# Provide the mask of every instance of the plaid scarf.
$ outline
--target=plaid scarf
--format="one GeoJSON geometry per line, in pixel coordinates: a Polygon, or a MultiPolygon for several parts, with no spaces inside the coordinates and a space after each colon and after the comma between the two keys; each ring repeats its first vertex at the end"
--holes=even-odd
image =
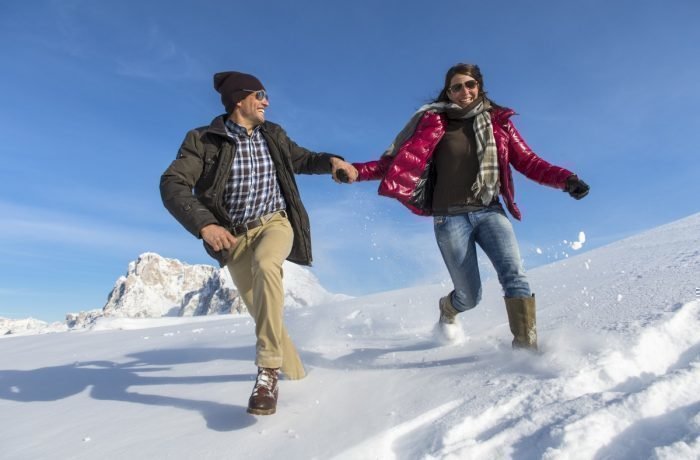
{"type": "Polygon", "coordinates": [[[474,129],[479,167],[477,178],[471,189],[476,197],[485,205],[490,204],[498,193],[499,189],[499,175],[497,151],[490,115],[491,104],[487,98],[481,98],[465,110],[454,103],[440,102],[427,104],[419,108],[383,155],[395,156],[399,149],[413,134],[421,118],[426,111],[431,111],[439,113],[445,113],[451,118],[474,118],[474,129]]]}

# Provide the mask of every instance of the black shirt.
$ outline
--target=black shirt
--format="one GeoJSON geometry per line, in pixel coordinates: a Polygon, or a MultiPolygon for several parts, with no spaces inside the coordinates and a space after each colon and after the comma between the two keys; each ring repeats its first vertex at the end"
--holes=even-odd
{"type": "Polygon", "coordinates": [[[433,155],[434,181],[433,199],[432,206],[434,215],[448,215],[477,210],[484,207],[481,202],[476,200],[471,189],[476,180],[479,171],[479,167],[474,130],[473,126],[474,118],[464,119],[453,119],[447,118],[445,134],[436,147],[433,155]]]}

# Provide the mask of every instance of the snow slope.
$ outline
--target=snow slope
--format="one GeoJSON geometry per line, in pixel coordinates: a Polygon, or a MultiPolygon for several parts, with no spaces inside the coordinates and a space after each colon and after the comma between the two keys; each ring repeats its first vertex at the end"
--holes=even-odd
{"type": "Polygon", "coordinates": [[[0,441],[2,459],[58,458],[103,459],[137,458],[284,459],[537,459],[700,459],[700,302],[695,294],[700,285],[700,213],[629,239],[530,272],[530,281],[537,294],[541,355],[512,351],[506,317],[498,285],[487,281],[482,304],[459,317],[468,339],[459,344],[441,345],[432,334],[438,299],[450,286],[431,285],[290,310],[286,319],[310,374],[302,381],[282,381],[277,415],[257,418],[244,413],[255,374],[252,321],[245,315],[194,318],[118,319],[102,323],[102,329],[0,339],[0,441]]]}

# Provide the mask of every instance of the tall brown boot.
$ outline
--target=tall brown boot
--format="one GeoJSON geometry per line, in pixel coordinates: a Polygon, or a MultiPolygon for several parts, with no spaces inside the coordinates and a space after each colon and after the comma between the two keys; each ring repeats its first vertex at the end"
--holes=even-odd
{"type": "Polygon", "coordinates": [[[439,300],[439,310],[440,314],[439,318],[439,322],[445,324],[455,324],[456,320],[456,315],[461,313],[453,307],[451,300],[451,293],[444,297],[439,300]]]}
{"type": "Polygon", "coordinates": [[[278,394],[278,369],[266,368],[259,367],[258,372],[257,379],[252,393],[250,397],[247,412],[256,415],[270,415],[275,413],[276,409],[278,394]]]}
{"type": "Polygon", "coordinates": [[[510,328],[514,338],[512,342],[513,349],[520,348],[529,349],[535,351],[538,349],[537,341],[536,320],[536,307],[534,294],[530,297],[524,297],[514,298],[504,297],[506,305],[510,328]]]}

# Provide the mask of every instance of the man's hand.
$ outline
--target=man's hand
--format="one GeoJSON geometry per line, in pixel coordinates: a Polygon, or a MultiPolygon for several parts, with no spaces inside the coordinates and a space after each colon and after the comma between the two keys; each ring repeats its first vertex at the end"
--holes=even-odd
{"type": "Polygon", "coordinates": [[[332,176],[334,181],[338,183],[344,182],[348,183],[352,183],[356,181],[358,176],[358,172],[353,165],[340,159],[336,157],[331,157],[332,172],[332,176]],[[345,174],[341,173],[339,177],[338,173],[342,170],[345,174]]]}
{"type": "Polygon", "coordinates": [[[224,249],[230,249],[236,245],[237,240],[230,232],[220,225],[211,224],[204,227],[200,230],[200,235],[208,245],[212,247],[214,251],[218,252],[224,249]]]}

